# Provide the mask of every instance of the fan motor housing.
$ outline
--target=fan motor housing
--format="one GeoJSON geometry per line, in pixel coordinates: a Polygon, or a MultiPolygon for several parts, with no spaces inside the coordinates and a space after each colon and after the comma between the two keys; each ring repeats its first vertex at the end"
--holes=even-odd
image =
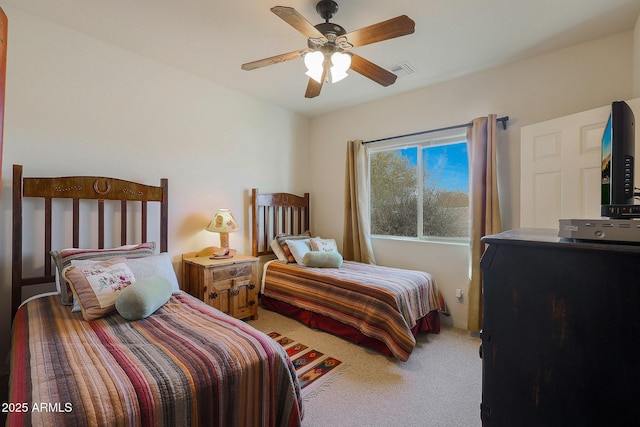
{"type": "Polygon", "coordinates": [[[341,26],[337,24],[327,22],[316,25],[315,24],[315,28],[322,33],[325,37],[329,34],[333,34],[337,37],[346,34],[346,30],[341,26]]]}
{"type": "Polygon", "coordinates": [[[332,18],[339,9],[338,5],[335,1],[331,0],[320,0],[316,5],[316,10],[319,15],[328,22],[328,20],[332,18]]]}

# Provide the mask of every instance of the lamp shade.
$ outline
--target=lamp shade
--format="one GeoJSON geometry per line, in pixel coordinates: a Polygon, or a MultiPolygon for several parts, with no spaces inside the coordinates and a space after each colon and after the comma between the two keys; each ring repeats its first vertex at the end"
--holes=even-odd
{"type": "Polygon", "coordinates": [[[206,229],[211,232],[227,233],[231,232],[235,232],[240,230],[238,223],[229,209],[218,209],[210,223],[206,229]]]}
{"type": "Polygon", "coordinates": [[[320,83],[322,79],[322,75],[324,70],[324,54],[319,51],[312,51],[304,54],[304,62],[307,69],[306,75],[320,83]]]}
{"type": "Polygon", "coordinates": [[[229,233],[239,231],[240,227],[229,209],[218,209],[210,223],[206,229],[211,232],[216,232],[220,233],[220,246],[222,249],[220,253],[214,252],[214,258],[220,256],[229,257],[233,255],[228,255],[230,251],[229,246],[229,233]]]}
{"type": "Polygon", "coordinates": [[[330,69],[333,84],[343,79],[349,75],[345,72],[350,68],[351,62],[351,55],[346,53],[338,52],[334,52],[331,57],[331,61],[332,65],[330,69]]]}

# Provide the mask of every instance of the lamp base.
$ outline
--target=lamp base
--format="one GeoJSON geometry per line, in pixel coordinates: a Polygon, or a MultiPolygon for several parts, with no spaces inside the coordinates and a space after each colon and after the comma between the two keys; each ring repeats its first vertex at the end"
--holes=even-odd
{"type": "Polygon", "coordinates": [[[225,259],[232,258],[235,252],[230,250],[229,245],[228,233],[224,232],[220,232],[220,243],[221,247],[213,251],[213,255],[210,259],[225,259]]]}
{"type": "Polygon", "coordinates": [[[229,233],[227,232],[220,232],[220,247],[225,249],[225,255],[229,253],[229,233]]]}

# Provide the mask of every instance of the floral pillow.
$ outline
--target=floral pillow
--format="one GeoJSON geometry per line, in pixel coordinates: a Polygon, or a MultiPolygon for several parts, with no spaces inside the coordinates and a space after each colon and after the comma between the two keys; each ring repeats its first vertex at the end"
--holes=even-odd
{"type": "Polygon", "coordinates": [[[324,239],[318,237],[312,238],[310,240],[311,251],[329,252],[338,252],[337,244],[335,239],[324,239]]]}
{"type": "Polygon", "coordinates": [[[83,318],[88,321],[100,318],[114,311],[116,298],[120,291],[136,281],[135,276],[127,264],[125,257],[118,257],[106,261],[84,265],[70,266],[64,269],[63,274],[64,279],[70,284],[74,297],[79,300],[83,318]]]}

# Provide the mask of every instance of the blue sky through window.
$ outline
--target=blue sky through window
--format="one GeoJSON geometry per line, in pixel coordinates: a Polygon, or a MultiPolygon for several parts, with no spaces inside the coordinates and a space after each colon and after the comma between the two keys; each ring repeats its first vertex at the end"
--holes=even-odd
{"type": "MultiPolygon", "coordinates": [[[[461,191],[468,194],[469,186],[469,178],[467,145],[465,141],[459,143],[429,146],[423,149],[422,162],[426,166],[425,183],[427,187],[431,187],[435,184],[437,189],[444,191],[461,191]]],[[[412,147],[398,150],[403,157],[407,158],[411,166],[416,166],[418,151],[416,147],[412,147]]]]}

